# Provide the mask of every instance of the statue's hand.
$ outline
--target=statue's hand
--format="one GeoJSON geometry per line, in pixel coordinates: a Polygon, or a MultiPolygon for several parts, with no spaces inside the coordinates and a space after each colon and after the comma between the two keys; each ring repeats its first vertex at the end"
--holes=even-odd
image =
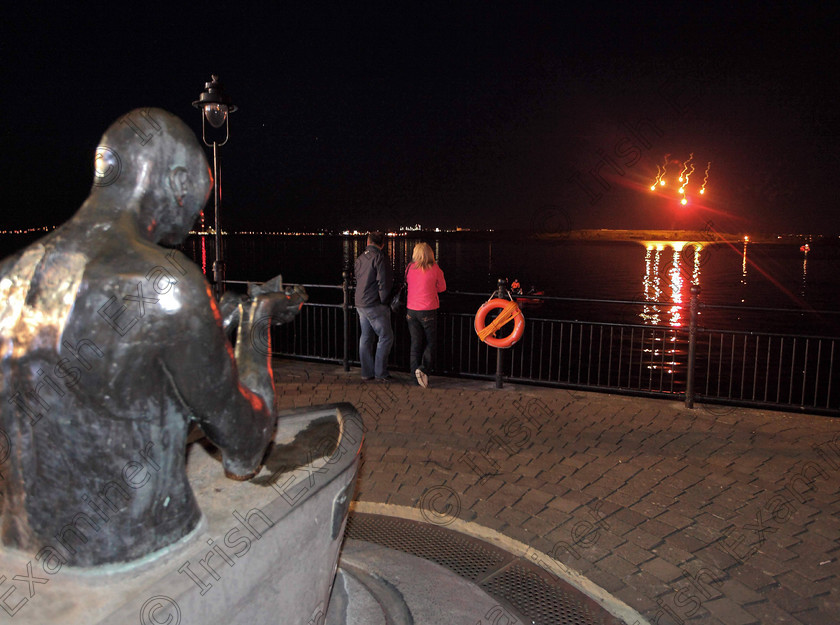
{"type": "Polygon", "coordinates": [[[256,306],[254,317],[254,322],[265,324],[267,320],[270,325],[279,325],[291,321],[298,313],[303,304],[308,300],[308,296],[304,288],[298,285],[290,286],[279,292],[264,292],[256,296],[254,302],[256,306]]]}
{"type": "Polygon", "coordinates": [[[276,293],[283,292],[283,286],[282,275],[278,274],[277,276],[263,283],[248,283],[248,295],[252,300],[256,299],[259,295],[270,293],[276,293]]]}
{"type": "Polygon", "coordinates": [[[248,283],[248,295],[256,307],[252,318],[255,323],[279,325],[292,320],[308,297],[303,287],[297,285],[283,286],[282,275],[278,275],[264,283],[248,283]]]}

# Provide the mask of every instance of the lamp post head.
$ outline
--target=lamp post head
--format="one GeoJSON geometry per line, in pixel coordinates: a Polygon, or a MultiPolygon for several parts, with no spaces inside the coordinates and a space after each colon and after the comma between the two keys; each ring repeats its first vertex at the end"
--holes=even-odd
{"type": "Polygon", "coordinates": [[[233,104],[216,75],[211,75],[212,81],[205,83],[205,90],[200,94],[200,98],[191,104],[196,108],[203,109],[204,115],[208,123],[215,128],[219,128],[227,122],[228,114],[236,111],[238,107],[233,104]]]}

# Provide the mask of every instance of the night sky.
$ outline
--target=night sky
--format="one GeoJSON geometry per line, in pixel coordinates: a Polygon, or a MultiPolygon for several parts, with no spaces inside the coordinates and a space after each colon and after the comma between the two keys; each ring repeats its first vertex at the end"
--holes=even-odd
{"type": "Polygon", "coordinates": [[[561,213],[572,228],[702,228],[710,219],[720,230],[840,233],[838,202],[838,9],[815,4],[769,8],[762,3],[600,3],[572,10],[555,3],[349,3],[264,9],[230,2],[222,5],[195,3],[192,10],[144,3],[116,10],[113,4],[4,9],[2,32],[2,173],[4,200],[0,228],[59,224],[74,213],[90,191],[94,148],[106,127],[134,107],[159,106],[181,116],[200,134],[200,115],[191,105],[215,72],[241,110],[231,116],[231,140],[222,149],[225,226],[230,229],[392,228],[411,223],[443,227],[540,228],[546,209],[561,213]],[[681,207],[674,191],[652,194],[649,188],[666,153],[671,153],[670,176],[693,151],[698,186],[709,160],[712,164],[706,194],[681,207]]]}

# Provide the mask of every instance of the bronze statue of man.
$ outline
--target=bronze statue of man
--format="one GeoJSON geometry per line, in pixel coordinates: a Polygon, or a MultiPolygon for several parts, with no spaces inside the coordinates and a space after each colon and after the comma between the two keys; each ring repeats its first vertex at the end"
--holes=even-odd
{"type": "Polygon", "coordinates": [[[96,151],[94,183],[89,198],[67,223],[0,264],[0,434],[8,448],[0,465],[2,497],[2,544],[58,565],[85,566],[131,561],[173,544],[195,528],[201,516],[185,473],[185,446],[189,424],[194,421],[220,450],[225,472],[235,479],[248,479],[258,468],[275,429],[273,381],[267,352],[247,348],[250,329],[258,318],[301,304],[282,294],[263,294],[239,306],[236,356],[223,331],[220,309],[199,269],[178,251],[160,246],[182,243],[207,199],[213,182],[206,158],[192,131],[177,117],[155,108],[134,110],[107,129],[96,151]]]}

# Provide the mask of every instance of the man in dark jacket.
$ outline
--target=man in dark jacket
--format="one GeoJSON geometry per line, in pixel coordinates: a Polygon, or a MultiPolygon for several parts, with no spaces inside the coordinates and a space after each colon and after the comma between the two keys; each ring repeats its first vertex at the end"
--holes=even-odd
{"type": "Polygon", "coordinates": [[[391,380],[388,371],[388,358],[394,340],[389,306],[393,283],[393,275],[389,260],[382,251],[386,239],[380,231],[368,234],[366,251],[356,259],[355,266],[356,285],[355,303],[359,316],[361,328],[360,346],[359,348],[363,380],[377,379],[383,381],[391,380]],[[372,342],[374,334],[378,337],[374,358],[372,342]]]}

